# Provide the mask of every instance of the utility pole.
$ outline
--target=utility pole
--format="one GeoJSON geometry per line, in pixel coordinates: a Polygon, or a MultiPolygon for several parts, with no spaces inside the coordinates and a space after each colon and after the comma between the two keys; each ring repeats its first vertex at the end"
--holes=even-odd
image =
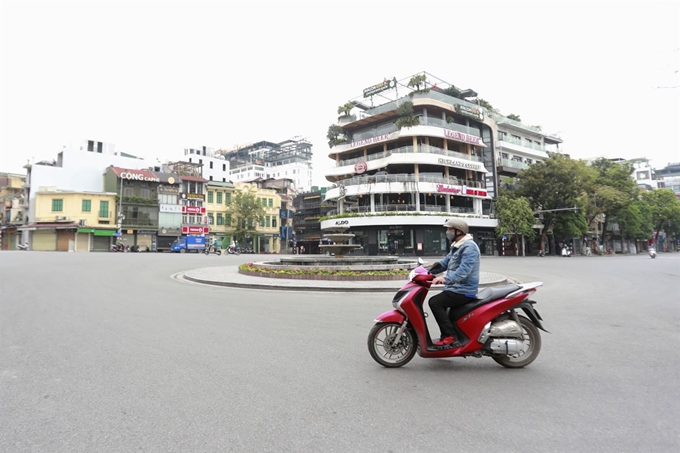
{"type": "Polygon", "coordinates": [[[120,177],[120,190],[118,208],[117,223],[117,227],[119,238],[123,237],[122,236],[122,221],[124,218],[122,211],[123,186],[123,180],[122,176],[118,176],[120,177]]]}

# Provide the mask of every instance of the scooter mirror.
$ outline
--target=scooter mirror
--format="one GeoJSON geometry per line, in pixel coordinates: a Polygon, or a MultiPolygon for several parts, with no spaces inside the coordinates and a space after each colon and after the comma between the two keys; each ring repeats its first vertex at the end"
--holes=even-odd
{"type": "Polygon", "coordinates": [[[422,258],[418,258],[418,261],[417,261],[419,265],[420,265],[424,264],[424,260],[422,258]]]}

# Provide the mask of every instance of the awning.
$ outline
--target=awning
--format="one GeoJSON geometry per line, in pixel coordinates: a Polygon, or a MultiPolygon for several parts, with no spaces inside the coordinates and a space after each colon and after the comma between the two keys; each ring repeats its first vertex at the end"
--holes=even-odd
{"type": "Polygon", "coordinates": [[[102,236],[111,237],[115,235],[116,231],[117,230],[94,230],[94,236],[102,236]]]}
{"type": "Polygon", "coordinates": [[[77,231],[77,233],[94,233],[96,230],[92,228],[78,228],[77,231]]]}

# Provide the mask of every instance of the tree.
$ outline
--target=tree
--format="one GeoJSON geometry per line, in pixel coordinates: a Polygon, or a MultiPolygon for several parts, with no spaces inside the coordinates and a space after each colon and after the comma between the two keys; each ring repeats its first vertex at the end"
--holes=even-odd
{"type": "Polygon", "coordinates": [[[642,200],[648,204],[651,214],[652,225],[656,231],[654,238],[655,243],[658,242],[658,237],[659,231],[667,225],[669,231],[674,231],[680,224],[680,202],[671,189],[659,189],[642,193],[642,200]]]}
{"type": "Polygon", "coordinates": [[[641,200],[636,200],[621,210],[617,216],[617,220],[622,237],[629,240],[640,239],[646,240],[650,238],[653,228],[651,207],[647,203],[641,200]]]}
{"type": "Polygon", "coordinates": [[[513,197],[506,195],[501,195],[497,198],[496,205],[496,214],[498,222],[496,229],[496,236],[499,238],[507,234],[511,234],[515,235],[515,254],[519,255],[519,250],[517,246],[520,236],[525,236],[530,239],[536,235],[533,226],[536,222],[535,216],[527,199],[522,197],[513,197]]]}
{"type": "Polygon", "coordinates": [[[396,126],[400,129],[403,127],[412,127],[417,125],[420,123],[419,118],[415,115],[413,107],[413,103],[410,101],[405,101],[398,107],[396,112],[399,117],[395,123],[396,126]]]}
{"type": "Polygon", "coordinates": [[[482,107],[493,113],[498,113],[498,111],[487,101],[481,98],[477,98],[477,104],[482,107]]]}
{"type": "Polygon", "coordinates": [[[247,191],[236,191],[231,203],[227,209],[228,214],[231,216],[231,226],[234,227],[234,235],[236,239],[242,242],[245,238],[256,234],[256,227],[263,218],[265,213],[262,203],[251,193],[247,191]]]}
{"type": "Polygon", "coordinates": [[[354,107],[354,105],[350,102],[348,102],[343,105],[339,106],[337,110],[338,115],[340,115],[344,117],[346,117],[350,116],[351,111],[354,107]]]}
{"type": "Polygon", "coordinates": [[[428,92],[429,90],[427,87],[427,78],[425,74],[420,74],[412,77],[408,83],[407,86],[415,89],[416,92],[428,92]],[[421,88],[422,85],[422,90],[421,88]]]}
{"type": "Polygon", "coordinates": [[[328,140],[328,144],[331,148],[337,145],[348,142],[342,127],[336,124],[331,124],[328,129],[327,136],[328,140]]]}
{"type": "Polygon", "coordinates": [[[521,119],[519,115],[514,114],[511,114],[507,115],[507,118],[515,121],[521,122],[521,119]]]}
{"type": "Polygon", "coordinates": [[[620,212],[638,198],[639,191],[636,183],[631,177],[633,170],[632,164],[614,162],[602,157],[591,165],[597,172],[597,178],[590,199],[586,209],[588,223],[590,224],[598,214],[605,214],[605,221],[603,225],[603,231],[607,231],[607,225],[618,220],[620,212]]]}
{"type": "MultiPolygon", "coordinates": [[[[583,195],[592,189],[597,173],[582,161],[573,160],[562,154],[552,154],[547,160],[535,164],[518,174],[517,179],[520,186],[518,195],[526,197],[535,211],[540,211],[543,218],[543,228],[541,238],[541,248],[543,249],[549,231],[553,230],[558,219],[565,219],[558,216],[558,211],[553,210],[569,208],[576,206],[583,195]]],[[[552,251],[556,250],[553,243],[552,251]]],[[[575,215],[583,215],[581,212],[575,215]]],[[[571,227],[567,230],[571,232],[571,227]]]]}

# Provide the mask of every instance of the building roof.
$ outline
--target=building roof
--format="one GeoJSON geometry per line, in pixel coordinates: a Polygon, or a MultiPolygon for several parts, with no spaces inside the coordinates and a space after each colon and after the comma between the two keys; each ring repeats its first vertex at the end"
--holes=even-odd
{"type": "Polygon", "coordinates": [[[207,184],[209,186],[215,186],[229,188],[234,188],[235,186],[234,184],[230,182],[214,181],[208,181],[207,184]]]}
{"type": "Polygon", "coordinates": [[[119,179],[122,173],[128,173],[137,174],[150,179],[154,180],[159,179],[155,173],[149,170],[143,169],[129,169],[117,167],[113,165],[109,167],[119,179]]]}
{"type": "Polygon", "coordinates": [[[183,181],[190,181],[205,182],[209,182],[209,181],[201,177],[185,175],[179,175],[179,178],[183,181]]]}

